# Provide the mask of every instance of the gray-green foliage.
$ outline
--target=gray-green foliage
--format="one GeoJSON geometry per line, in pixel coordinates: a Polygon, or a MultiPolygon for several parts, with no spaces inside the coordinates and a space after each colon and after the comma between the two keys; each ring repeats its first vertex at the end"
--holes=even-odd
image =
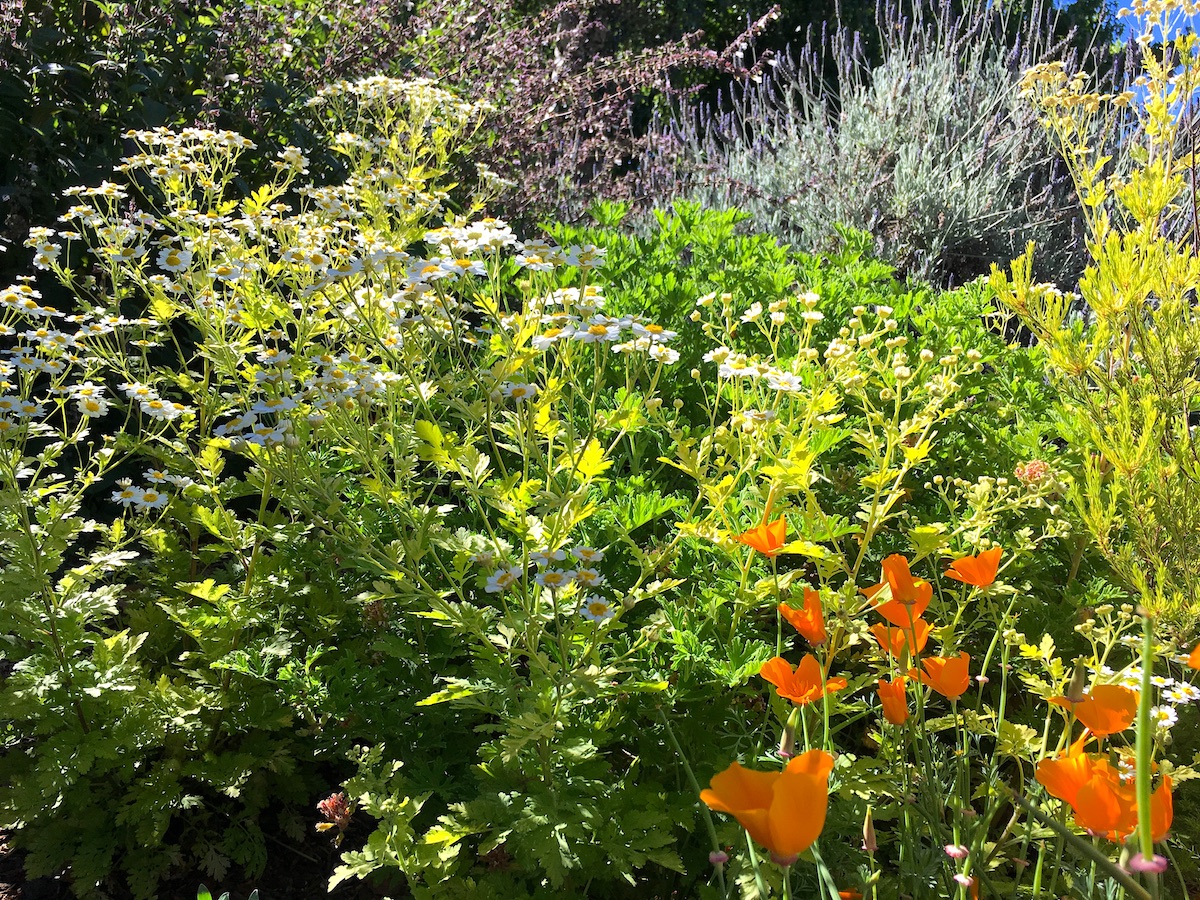
{"type": "Polygon", "coordinates": [[[1017,96],[1016,81],[1026,65],[1055,51],[1040,36],[1051,33],[1044,17],[1032,16],[1012,41],[1012,25],[993,8],[907,20],[891,9],[880,16],[883,62],[871,69],[852,34],[835,32],[822,47],[812,43],[795,57],[780,57],[770,79],[735,92],[724,116],[697,115],[695,127],[676,124],[664,136],[678,153],[680,191],[711,205],[734,205],[751,212],[754,228],[772,232],[804,250],[824,250],[838,243],[837,223],[872,232],[878,253],[906,272],[927,279],[961,281],[985,271],[989,260],[1012,258],[1030,239],[1059,250],[1053,259],[1043,260],[1048,278],[1071,278],[1081,245],[1074,229],[1076,207],[1032,111],[1017,96]]]}

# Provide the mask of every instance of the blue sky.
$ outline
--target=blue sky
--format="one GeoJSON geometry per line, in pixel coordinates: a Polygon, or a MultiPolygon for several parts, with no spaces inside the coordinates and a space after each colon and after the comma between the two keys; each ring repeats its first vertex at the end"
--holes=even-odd
{"type": "MultiPolygon", "coordinates": [[[[1193,29],[1200,29],[1200,14],[1188,17],[1179,12],[1174,14],[1174,18],[1170,25],[1168,37],[1173,35],[1179,28],[1190,24],[1193,29]]],[[[1128,38],[1138,21],[1132,16],[1118,19],[1118,36],[1128,38]]],[[[1119,1],[1111,4],[1118,10],[1127,4],[1119,1]]],[[[1059,6],[1068,6],[1069,3],[1055,2],[1059,6]]]]}

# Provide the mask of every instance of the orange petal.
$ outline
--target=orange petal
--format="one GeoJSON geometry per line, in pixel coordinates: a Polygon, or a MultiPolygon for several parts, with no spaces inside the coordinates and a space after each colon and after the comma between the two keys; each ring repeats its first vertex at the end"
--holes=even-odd
{"type": "Polygon", "coordinates": [[[763,772],[747,769],[734,761],[727,769],[713,777],[710,788],[701,792],[701,800],[713,810],[732,814],[755,840],[766,846],[770,839],[768,811],[773,800],[773,788],[780,776],[780,772],[763,772]]]}
{"type": "Polygon", "coordinates": [[[1090,779],[1092,766],[1088,756],[1076,755],[1051,759],[1043,759],[1036,765],[1035,778],[1046,789],[1049,794],[1073,806],[1080,787],[1090,779]]]}
{"type": "Polygon", "coordinates": [[[1080,722],[1097,736],[1104,737],[1123,731],[1131,725],[1137,713],[1139,697],[1138,692],[1122,686],[1109,684],[1094,687],[1085,698],[1075,705],[1075,715],[1080,722]]]}
{"type": "Polygon", "coordinates": [[[1169,776],[1164,775],[1159,787],[1151,797],[1151,828],[1153,841],[1157,843],[1165,839],[1171,827],[1173,816],[1173,802],[1171,790],[1172,784],[1169,776]]]}
{"type": "Polygon", "coordinates": [[[898,658],[902,658],[907,651],[908,639],[910,635],[915,638],[915,648],[917,653],[923,652],[928,642],[932,627],[927,621],[918,618],[914,621],[911,630],[908,625],[901,627],[888,627],[882,624],[876,624],[870,629],[883,650],[898,658]]]}
{"type": "Polygon", "coordinates": [[[954,561],[945,576],[980,588],[985,588],[994,583],[997,574],[999,561],[1004,550],[997,546],[975,556],[966,556],[954,561]]]}
{"type": "Polygon", "coordinates": [[[922,661],[925,670],[917,674],[921,683],[926,684],[951,701],[956,701],[969,687],[970,680],[969,671],[970,656],[963,652],[958,658],[928,657],[922,661]]]}
{"type": "Polygon", "coordinates": [[[906,689],[907,679],[902,676],[897,676],[893,681],[889,682],[883,679],[878,680],[878,692],[881,702],[885,720],[894,725],[903,725],[907,719],[908,713],[906,698],[906,689]]]}
{"type": "Polygon", "coordinates": [[[783,546],[786,540],[786,519],[782,517],[774,522],[769,523],[765,522],[736,536],[736,540],[767,556],[775,556],[783,546]]]}
{"type": "Polygon", "coordinates": [[[1076,824],[1087,830],[1102,834],[1114,833],[1122,823],[1124,807],[1119,793],[1110,779],[1101,775],[1095,775],[1079,787],[1073,805],[1076,824]]]}
{"type": "Polygon", "coordinates": [[[1200,644],[1197,644],[1189,654],[1187,662],[1188,666],[1194,669],[1200,669],[1200,644]]]}
{"type": "Polygon", "coordinates": [[[803,853],[819,836],[824,827],[828,803],[828,775],[832,768],[832,757],[820,750],[815,750],[798,757],[790,762],[776,783],[769,816],[771,839],[766,845],[777,857],[788,857],[803,853]]]}
{"type": "Polygon", "coordinates": [[[790,688],[795,679],[795,672],[787,661],[781,657],[775,657],[763,664],[759,671],[759,675],[777,688],[790,688]]]}
{"type": "Polygon", "coordinates": [[[827,634],[823,618],[823,611],[819,593],[806,586],[804,605],[799,609],[780,603],[778,609],[781,616],[812,644],[819,645],[826,641],[827,634]]]}

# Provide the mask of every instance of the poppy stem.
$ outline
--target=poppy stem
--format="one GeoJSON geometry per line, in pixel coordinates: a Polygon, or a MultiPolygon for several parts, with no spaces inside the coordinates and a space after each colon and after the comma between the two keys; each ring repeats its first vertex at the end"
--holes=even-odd
{"type": "MultiPolygon", "coordinates": [[[[657,711],[662,722],[669,741],[672,746],[697,797],[702,793],[702,789],[673,730],[665,713],[660,707],[657,711]]],[[[714,853],[719,853],[721,848],[713,819],[710,810],[706,804],[701,803],[700,807],[704,821],[712,843],[714,853]]],[[[720,893],[722,898],[727,896],[723,871],[723,867],[717,865],[716,872],[720,893]]]]}
{"type": "MultiPolygon", "coordinates": [[[[1136,755],[1136,788],[1138,823],[1138,832],[1140,851],[1145,860],[1151,860],[1155,854],[1151,820],[1152,806],[1151,791],[1153,743],[1153,731],[1151,721],[1152,684],[1151,680],[1154,658],[1154,621],[1148,611],[1143,609],[1143,631],[1141,689],[1139,700],[1135,747],[1136,755]]],[[[1157,897],[1159,893],[1159,881],[1157,873],[1145,873],[1150,896],[1157,897]]]]}
{"type": "MultiPolygon", "coordinates": [[[[1019,806],[1030,816],[1056,833],[1062,843],[1066,844],[1079,855],[1095,862],[1100,872],[1126,889],[1135,900],[1153,900],[1152,895],[1100,850],[1070,831],[1065,825],[1057,819],[1046,814],[1010,788],[1003,788],[1011,802],[1019,806]]],[[[1039,856],[1038,871],[1035,875],[1035,898],[1040,893],[1040,873],[1042,861],[1039,856]]]]}
{"type": "Polygon", "coordinates": [[[761,866],[753,840],[748,832],[745,832],[746,841],[749,855],[751,862],[757,889],[760,897],[765,897],[770,896],[761,871],[761,866]]]}

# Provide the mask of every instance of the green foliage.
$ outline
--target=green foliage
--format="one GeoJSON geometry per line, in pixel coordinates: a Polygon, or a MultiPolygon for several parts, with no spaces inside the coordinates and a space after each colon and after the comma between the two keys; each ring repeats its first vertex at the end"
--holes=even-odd
{"type": "Polygon", "coordinates": [[[870,232],[878,255],[918,278],[961,284],[984,272],[995,258],[1011,258],[1030,238],[1054,250],[1038,263],[1053,278],[1077,277],[1081,247],[1074,224],[1078,214],[1070,187],[1055,166],[1055,155],[1035,117],[1019,97],[1016,72],[1056,47],[1040,17],[1021,21],[997,5],[986,4],[957,13],[948,8],[909,17],[898,7],[888,8],[881,22],[881,59],[867,60],[851,31],[834,33],[827,53],[823,44],[780,59],[768,79],[733,90],[730,109],[716,116],[689,109],[680,114],[683,122],[660,135],[664,144],[677,146],[681,192],[710,205],[745,208],[757,230],[778,235],[803,250],[827,251],[838,243],[838,223],[870,232]]]}
{"type": "MultiPolygon", "coordinates": [[[[169,877],[262,877],[279,823],[292,843],[323,833],[343,855],[330,883],[394,875],[414,897],[719,896],[727,882],[706,859],[744,836],[696,805],[699,784],[734,759],[763,764],[791,711],[757,677],[765,661],[792,650],[777,605],[819,591],[833,636],[822,650],[851,683],[799,730],[840,749],[830,829],[860,829],[866,796],[914,865],[888,883],[909,895],[954,873],[941,847],[966,831],[983,847],[1014,757],[1022,790],[1047,745],[1053,711],[1017,703],[1011,672],[1048,697],[1066,678],[1058,635],[1028,643],[1016,628],[1025,607],[1052,603],[1076,577],[1063,578],[1065,475],[1046,461],[1052,396],[1029,352],[1004,344],[1005,323],[979,285],[949,293],[898,280],[864,233],[844,227],[824,255],[796,253],[768,235],[742,233],[740,214],[680,204],[631,236],[619,205],[597,207],[594,226],[549,226],[555,242],[517,238],[503,221],[472,217],[488,198],[463,188],[472,216],[453,215],[447,180],[485,112],[433,83],[376,78],[328,86],[308,111],[343,161],[343,180],[316,187],[303,179],[308,159],[291,146],[253,192],[238,181],[251,143],[232,132],[140,130],[117,183],[77,190],[67,236],[34,230],[28,247],[85,311],[70,320],[25,282],[0,293],[0,321],[20,345],[0,368],[0,615],[5,626],[0,812],[35,872],[67,871],[76,894],[155,896],[169,877]],[[870,684],[897,662],[880,657],[862,599],[889,553],[904,552],[931,582],[948,559],[999,541],[1019,569],[983,594],[941,586],[932,605],[942,652],[970,651],[996,685],[949,711],[930,695],[920,779],[898,785],[892,756],[918,741],[883,739],[870,684]],[[769,559],[747,548],[743,532],[776,515],[787,524],[787,544],[769,559]]],[[[809,894],[868,868],[856,844],[828,840],[794,872],[809,894]]],[[[1128,623],[1106,619],[1080,639],[1113,665],[1128,623]]],[[[739,851],[728,884],[780,885],[784,876],[739,851]]],[[[999,838],[1007,859],[1025,836],[999,838]]],[[[1021,875],[997,875],[1015,895],[1021,875]]]]}
{"type": "MultiPolygon", "coordinates": [[[[1195,293],[1200,284],[1200,264],[1190,241],[1165,234],[1163,223],[1174,215],[1190,191],[1177,145],[1180,126],[1172,105],[1176,97],[1193,93],[1198,75],[1195,34],[1183,33],[1166,51],[1142,46],[1147,98],[1135,111],[1139,127],[1129,135],[1109,176],[1110,158],[1091,145],[1110,123],[1126,115],[1132,95],[1100,95],[1090,91],[1084,79],[1051,64],[1028,72],[1024,85],[1046,128],[1061,143],[1086,210],[1090,261],[1074,295],[1033,279],[1033,243],[1005,275],[995,266],[989,283],[998,296],[1037,335],[1049,369],[1065,394],[1058,424],[1062,434],[1080,453],[1080,471],[1072,498],[1087,529],[1125,587],[1155,616],[1189,636],[1196,630],[1199,550],[1194,537],[1199,526],[1194,428],[1200,397],[1194,362],[1200,352],[1200,332],[1194,310],[1195,293]]],[[[1149,35],[1156,20],[1143,23],[1149,35]]]]}
{"type": "MultiPolygon", "coordinates": [[[[203,883],[198,887],[197,900],[213,900],[212,895],[208,888],[203,883]]],[[[259,895],[257,890],[253,890],[247,900],[258,900],[259,895]]],[[[218,900],[230,900],[230,896],[229,892],[224,892],[219,896],[218,900]]]]}

